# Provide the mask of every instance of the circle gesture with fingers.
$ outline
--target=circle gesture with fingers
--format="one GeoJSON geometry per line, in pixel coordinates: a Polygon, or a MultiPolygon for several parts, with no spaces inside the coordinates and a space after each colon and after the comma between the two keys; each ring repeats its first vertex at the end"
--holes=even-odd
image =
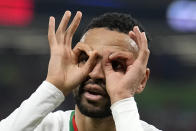
{"type": "Polygon", "coordinates": [[[147,68],[147,64],[149,56],[149,52],[150,53],[148,48],[146,36],[144,32],[141,33],[138,27],[134,27],[133,31],[129,32],[130,37],[136,42],[139,48],[139,49],[136,60],[132,52],[116,52],[109,55],[108,58],[105,58],[104,62],[104,70],[106,78],[106,85],[108,93],[111,99],[111,103],[113,103],[119,100],[134,96],[135,92],[141,92],[144,88],[146,83],[149,76],[149,69],[147,68]],[[116,63],[117,60],[117,65],[116,63]]]}
{"type": "Polygon", "coordinates": [[[78,11],[69,27],[67,27],[69,20],[71,16],[71,12],[70,11],[66,11],[62,19],[56,32],[55,31],[55,18],[50,16],[48,32],[48,37],[50,49],[50,60],[48,70],[47,78],[46,80],[50,82],[60,89],[64,94],[65,95],[68,93],[75,87],[83,80],[84,80],[92,68],[95,62],[94,63],[96,56],[96,52],[90,51],[91,50],[86,50],[81,48],[76,50],[75,52],[73,51],[71,46],[72,44],[72,40],[73,36],[79,25],[82,17],[82,13],[78,11]],[[78,55],[80,51],[81,50],[82,50],[88,55],[88,59],[84,66],[80,67],[78,65],[78,55]]]}

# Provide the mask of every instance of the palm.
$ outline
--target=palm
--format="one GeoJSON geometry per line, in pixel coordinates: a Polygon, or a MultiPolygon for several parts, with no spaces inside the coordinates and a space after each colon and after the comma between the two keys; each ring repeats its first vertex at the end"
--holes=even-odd
{"type": "Polygon", "coordinates": [[[77,12],[77,13],[68,29],[67,25],[71,15],[69,11],[66,11],[58,28],[55,34],[55,19],[52,17],[50,18],[48,36],[50,48],[51,55],[48,69],[47,80],[53,84],[62,91],[65,95],[68,93],[75,87],[85,78],[92,67],[93,66],[92,62],[94,61],[96,54],[95,52],[92,53],[86,52],[84,48],[76,48],[74,52],[71,48],[72,38],[80,22],[82,16],[81,12],[77,12]],[[89,59],[84,67],[78,67],[77,62],[77,56],[81,50],[85,51],[89,56],[89,59]]]}

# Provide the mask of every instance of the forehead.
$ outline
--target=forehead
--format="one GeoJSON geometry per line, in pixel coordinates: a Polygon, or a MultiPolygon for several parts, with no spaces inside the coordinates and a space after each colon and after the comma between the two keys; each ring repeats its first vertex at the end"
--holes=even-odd
{"type": "Polygon", "coordinates": [[[104,49],[105,49],[113,51],[117,50],[124,51],[133,51],[134,46],[135,42],[130,38],[128,34],[122,33],[115,31],[110,30],[106,28],[93,28],[95,29],[91,29],[85,33],[86,34],[82,37],[81,41],[89,46],[93,49],[97,50],[98,52],[104,49]]]}

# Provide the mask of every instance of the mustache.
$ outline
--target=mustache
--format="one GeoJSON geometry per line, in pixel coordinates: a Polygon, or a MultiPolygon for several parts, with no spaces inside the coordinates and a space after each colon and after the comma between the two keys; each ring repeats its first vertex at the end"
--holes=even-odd
{"type": "Polygon", "coordinates": [[[87,77],[86,80],[83,81],[80,86],[78,93],[79,95],[83,93],[84,91],[84,87],[89,84],[93,84],[92,85],[94,84],[100,86],[100,88],[102,88],[106,95],[105,98],[106,96],[109,100],[110,98],[107,92],[106,88],[106,84],[105,80],[101,79],[92,79],[89,77],[87,77]]]}
{"type": "Polygon", "coordinates": [[[105,90],[106,90],[106,84],[105,80],[101,79],[92,79],[88,77],[84,82],[83,85],[91,84],[95,84],[100,86],[101,87],[105,90]]]}

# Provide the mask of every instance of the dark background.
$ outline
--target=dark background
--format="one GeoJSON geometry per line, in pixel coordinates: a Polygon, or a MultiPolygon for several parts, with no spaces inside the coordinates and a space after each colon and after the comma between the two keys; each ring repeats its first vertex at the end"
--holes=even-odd
{"type": "MultiPolygon", "coordinates": [[[[47,39],[47,29],[49,16],[54,16],[57,20],[58,24],[65,10],[70,10],[74,15],[78,9],[83,12],[83,18],[80,26],[74,37],[73,45],[77,43],[86,24],[94,17],[107,12],[122,12],[131,14],[140,21],[151,35],[152,39],[150,46],[151,54],[149,64],[151,71],[150,79],[143,93],[136,97],[141,118],[147,122],[154,125],[160,129],[170,131],[196,131],[196,106],[195,102],[196,98],[196,37],[196,17],[195,13],[196,6],[195,1],[185,1],[163,0],[158,1],[152,0],[123,0],[119,1],[115,0],[74,0],[70,1],[62,0],[0,0],[0,104],[0,120],[6,117],[19,106],[21,102],[29,97],[37,88],[46,77],[49,58],[49,49],[47,39]],[[172,16],[168,15],[172,8],[174,11],[172,16]],[[173,9],[171,5],[179,5],[178,8],[173,9]]],[[[66,100],[58,109],[64,110],[73,109],[74,105],[70,94],[66,100]]]]}

